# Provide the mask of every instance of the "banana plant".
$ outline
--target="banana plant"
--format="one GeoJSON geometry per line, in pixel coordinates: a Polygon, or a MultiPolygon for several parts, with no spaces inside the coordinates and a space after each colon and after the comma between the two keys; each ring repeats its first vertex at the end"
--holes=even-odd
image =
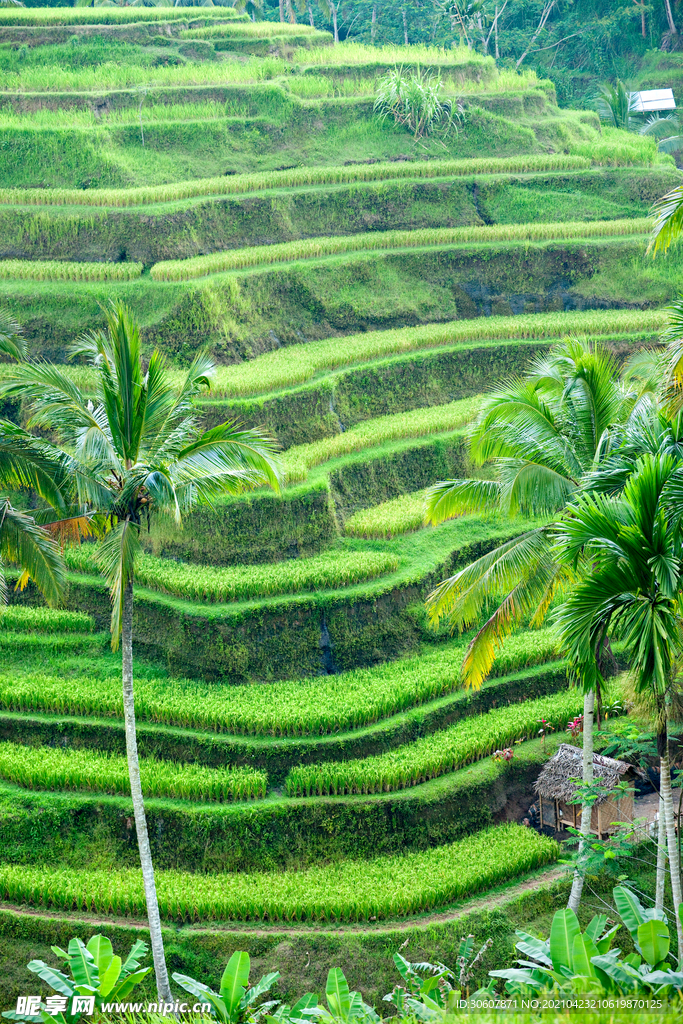
{"type": "MultiPolygon", "coordinates": [[[[624,925],[632,935],[638,952],[623,957],[619,948],[610,949],[611,939],[620,924],[605,932],[606,915],[596,915],[582,934],[575,913],[567,907],[554,915],[549,939],[545,941],[518,931],[517,949],[532,960],[517,960],[518,967],[488,972],[493,978],[505,978],[507,991],[511,996],[553,990],[562,995],[588,994],[668,996],[683,991],[683,972],[676,972],[667,966],[670,942],[668,923],[662,914],[642,906],[633,892],[622,886],[617,886],[613,892],[616,907],[624,925]]],[[[679,916],[683,915],[683,904],[679,908],[679,916]]]]}
{"type": "Polygon", "coordinates": [[[71,977],[39,960],[29,961],[28,968],[58,994],[48,997],[40,1004],[39,1013],[34,1014],[5,1011],[2,1016],[9,1019],[48,1024],[76,1024],[85,1013],[93,1012],[85,1009],[74,1012],[74,996],[94,997],[94,1007],[99,1009],[103,1002],[123,1002],[153,968],[140,968],[140,963],[149,950],[147,944],[140,940],[134,943],[125,961],[114,954],[110,940],[101,935],[94,935],[86,945],[80,938],[71,938],[67,951],[57,946],[50,947],[56,956],[65,961],[71,973],[71,977]]]}
{"type": "Polygon", "coordinates": [[[380,1019],[372,1007],[365,1003],[360,992],[351,992],[344,974],[340,968],[331,968],[328,973],[326,988],[326,995],[327,1009],[319,1007],[313,1013],[316,1018],[328,1024],[371,1024],[380,1024],[380,1019]]]}
{"type": "Polygon", "coordinates": [[[612,936],[620,926],[604,931],[608,919],[603,915],[595,915],[583,934],[574,910],[565,907],[554,915],[549,938],[543,941],[518,929],[516,949],[531,960],[517,960],[518,967],[488,972],[491,977],[505,979],[507,992],[513,996],[552,989],[569,994],[579,987],[584,991],[612,991],[613,986],[609,976],[603,969],[593,963],[593,958],[609,953],[612,936]]]}
{"type": "MultiPolygon", "coordinates": [[[[443,1019],[446,1015],[455,1013],[463,991],[471,976],[474,967],[492,943],[491,939],[487,940],[473,958],[474,937],[469,935],[461,939],[457,959],[459,970],[458,977],[442,963],[433,964],[426,962],[409,963],[398,951],[393,957],[397,969],[406,986],[397,985],[383,1000],[396,1006],[399,1017],[414,1017],[421,1021],[430,1022],[443,1019]],[[453,987],[450,980],[457,981],[457,987],[453,987]]],[[[490,995],[489,990],[478,990],[475,996],[490,995]]]]}
{"type": "Polygon", "coordinates": [[[268,1014],[269,1010],[278,1005],[278,1000],[267,1001],[256,1006],[257,999],[268,992],[280,975],[277,971],[265,975],[253,987],[249,987],[250,958],[247,952],[236,951],[231,957],[222,975],[219,993],[215,992],[207,986],[185,975],[176,972],[171,976],[183,988],[202,1002],[210,1004],[212,1015],[217,1016],[223,1024],[240,1024],[247,1021],[255,1024],[268,1014]]]}

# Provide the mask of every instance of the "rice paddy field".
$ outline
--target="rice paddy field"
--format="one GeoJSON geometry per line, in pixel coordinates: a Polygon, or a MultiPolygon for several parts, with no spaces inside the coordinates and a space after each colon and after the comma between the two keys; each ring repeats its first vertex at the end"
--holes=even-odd
{"type": "MultiPolygon", "coordinates": [[[[282,968],[282,998],[321,988],[329,966],[343,966],[351,985],[377,1006],[395,982],[391,956],[407,942],[409,959],[455,964],[462,934],[493,940],[476,971],[511,963],[515,928],[542,933],[568,884],[558,843],[519,824],[534,798],[533,783],[581,707],[551,628],[519,630],[506,641],[480,691],[465,689],[460,668],[472,633],[453,636],[428,624],[423,599],[443,577],[542,521],[468,514],[434,528],[425,524],[425,491],[438,481],[469,475],[468,433],[486,391],[567,336],[596,339],[619,360],[658,342],[683,270],[681,253],[655,262],[645,253],[652,203],[680,181],[680,170],[648,137],[601,127],[594,112],[559,108],[552,84],[459,47],[335,45],[327,23],[253,21],[229,7],[0,8],[0,307],[21,321],[31,356],[53,362],[89,395],[95,376],[68,353],[81,332],[101,328],[107,301],[124,299],[139,321],[145,358],[158,347],[178,384],[198,350],[210,351],[217,370],[195,411],[208,427],[231,419],[269,431],[281,448],[283,491],[243,493],[200,506],[178,525],[161,517],[141,534],[134,613],[135,693],[141,773],[162,916],[174,966],[215,986],[232,951],[249,949],[255,974],[282,968]],[[422,142],[372,113],[377,78],[396,65],[430,69],[465,110],[458,134],[422,142]]],[[[140,935],[145,913],[125,755],[120,653],[111,651],[109,603],[96,541],[65,549],[69,592],[63,608],[47,609],[30,588],[14,591],[0,618],[0,1010],[24,991],[26,960],[39,956],[57,966],[50,948],[102,925],[119,951],[140,935]]],[[[3,414],[25,423],[21,399],[3,405],[3,414]]]]}

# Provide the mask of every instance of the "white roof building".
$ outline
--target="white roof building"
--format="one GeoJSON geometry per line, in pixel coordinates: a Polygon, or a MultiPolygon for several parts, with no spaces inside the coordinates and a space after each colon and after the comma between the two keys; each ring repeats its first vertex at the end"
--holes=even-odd
{"type": "Polygon", "coordinates": [[[632,111],[638,113],[651,113],[666,110],[672,110],[676,108],[676,104],[674,98],[672,89],[665,89],[653,90],[631,93],[632,111]]]}

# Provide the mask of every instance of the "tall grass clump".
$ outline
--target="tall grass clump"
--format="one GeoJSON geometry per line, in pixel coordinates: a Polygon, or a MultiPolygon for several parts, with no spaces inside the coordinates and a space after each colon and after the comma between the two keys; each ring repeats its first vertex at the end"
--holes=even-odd
{"type": "Polygon", "coordinates": [[[607,221],[510,224],[370,232],[346,236],[327,236],[232,250],[181,260],[162,261],[154,265],[150,272],[153,279],[160,281],[179,281],[261,265],[318,258],[344,253],[474,243],[536,241],[645,235],[651,231],[652,221],[648,217],[607,221]]]}
{"type": "MultiPolygon", "coordinates": [[[[560,154],[533,154],[511,157],[367,164],[319,167],[302,167],[287,170],[225,176],[126,189],[30,189],[0,188],[0,203],[30,205],[73,205],[125,207],[169,202],[204,196],[243,193],[265,189],[402,179],[416,179],[474,175],[481,174],[540,173],[557,170],[581,170],[591,167],[591,160],[585,157],[560,154]]],[[[250,63],[235,65],[247,74],[250,63]]],[[[233,65],[221,65],[221,74],[225,74],[224,68],[233,65]]]]}
{"type": "Polygon", "coordinates": [[[206,26],[181,30],[179,34],[181,39],[248,38],[307,37],[320,43],[332,43],[333,39],[330,33],[321,31],[304,24],[293,24],[268,21],[256,22],[241,22],[235,21],[228,25],[215,24],[206,26]]]}
{"type": "MultiPolygon", "coordinates": [[[[350,586],[395,570],[399,567],[399,558],[391,552],[355,551],[328,551],[308,559],[293,559],[275,564],[219,567],[180,563],[150,555],[140,555],[136,563],[136,580],[140,585],[188,599],[224,602],[266,597],[272,595],[350,586]]],[[[98,571],[96,544],[84,544],[65,552],[67,565],[77,570],[94,573],[98,571]]]]}
{"type": "Polygon", "coordinates": [[[540,721],[544,720],[557,730],[563,730],[569,721],[581,712],[584,696],[575,688],[567,691],[519,704],[512,705],[459,721],[453,726],[382,754],[351,761],[301,765],[291,770],[285,784],[287,796],[304,797],[316,795],[371,794],[407,788],[456,770],[520,740],[533,738],[538,734],[540,721]]]}
{"type": "Polygon", "coordinates": [[[0,279],[54,280],[67,281],[129,281],[140,277],[143,269],[143,263],[123,262],[112,263],[98,262],[76,262],[8,259],[0,261],[0,279]]]}
{"type": "Polygon", "coordinates": [[[96,656],[102,654],[105,649],[108,635],[103,633],[53,632],[44,633],[9,629],[0,629],[0,654],[4,657],[13,657],[19,655],[25,657],[44,657],[66,655],[83,655],[96,656]]]}
{"type": "Polygon", "coordinates": [[[588,157],[595,164],[610,166],[649,166],[659,163],[675,164],[673,159],[657,152],[657,141],[653,136],[641,135],[603,126],[600,134],[596,133],[590,141],[575,141],[570,146],[570,152],[575,155],[588,157]]]}
{"type": "MultiPolygon", "coordinates": [[[[216,874],[193,874],[176,871],[157,871],[156,880],[160,913],[166,919],[180,921],[237,920],[357,922],[428,912],[555,862],[560,851],[557,842],[519,825],[507,824],[479,832],[459,841],[430,850],[356,861],[348,860],[300,871],[216,874]]],[[[0,865],[0,899],[60,910],[143,916],[146,910],[140,870],[115,871],[5,864],[0,865]]]]}
{"type": "MultiPolygon", "coordinates": [[[[130,795],[130,784],[127,759],[123,756],[83,749],[24,746],[4,741],[0,746],[0,777],[31,790],[63,790],[93,791],[116,795],[130,795]]],[[[198,764],[178,764],[143,757],[139,762],[143,791],[148,797],[165,797],[196,801],[229,801],[262,798],[267,794],[267,776],[265,772],[249,768],[211,769],[198,764]]]]}
{"type": "MultiPolygon", "coordinates": [[[[328,677],[283,681],[239,687],[203,683],[195,680],[139,678],[136,682],[136,709],[139,719],[159,724],[231,734],[278,737],[323,735],[359,728],[448,694],[461,688],[461,668],[467,645],[461,640],[441,643],[409,657],[328,677]]],[[[119,679],[65,678],[40,672],[15,670],[0,674],[0,706],[9,711],[117,718],[123,716],[119,679]]],[[[556,637],[548,629],[510,636],[495,663],[495,676],[501,676],[556,659],[556,637]]]]}
{"type": "Polygon", "coordinates": [[[644,334],[642,341],[654,341],[667,322],[666,310],[636,310],[610,309],[484,317],[382,331],[374,331],[283,347],[244,362],[218,368],[212,387],[212,396],[243,396],[268,393],[277,389],[307,382],[323,371],[333,370],[374,359],[425,349],[460,345],[464,347],[508,341],[534,339],[558,340],[568,334],[599,336],[620,335],[626,341],[628,335],[644,334]]]}
{"type": "Polygon", "coordinates": [[[427,407],[365,421],[340,434],[314,442],[289,448],[283,455],[283,462],[288,483],[304,481],[312,468],[335,458],[395,440],[418,437],[455,430],[472,420],[478,411],[481,401],[481,397],[474,397],[439,406],[427,407]]]}

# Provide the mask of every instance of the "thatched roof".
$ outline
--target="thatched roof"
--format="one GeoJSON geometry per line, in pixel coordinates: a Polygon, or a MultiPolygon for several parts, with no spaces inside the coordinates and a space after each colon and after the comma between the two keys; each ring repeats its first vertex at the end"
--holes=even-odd
{"type": "MultiPolygon", "coordinates": [[[[563,742],[555,754],[544,767],[534,785],[535,791],[544,799],[561,801],[568,804],[573,804],[577,786],[569,780],[581,778],[583,753],[581,749],[563,742]]],[[[606,786],[606,796],[596,802],[601,803],[607,799],[607,792],[615,787],[632,767],[627,763],[594,753],[593,763],[594,779],[606,786]]]]}

